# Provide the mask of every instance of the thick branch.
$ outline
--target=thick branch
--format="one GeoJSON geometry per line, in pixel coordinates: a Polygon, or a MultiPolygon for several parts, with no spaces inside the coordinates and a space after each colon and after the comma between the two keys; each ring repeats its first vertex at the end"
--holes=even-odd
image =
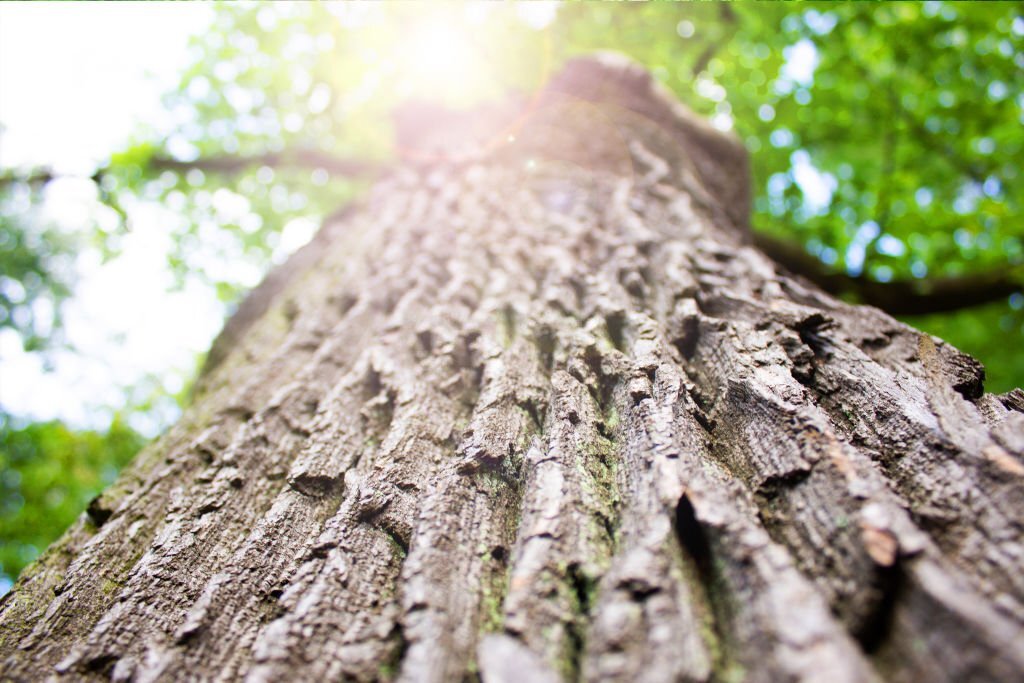
{"type": "Polygon", "coordinates": [[[150,167],[156,170],[187,171],[193,169],[198,169],[205,172],[231,174],[240,172],[248,168],[259,166],[322,169],[332,174],[344,176],[362,176],[371,175],[381,169],[380,164],[368,161],[338,157],[318,150],[310,149],[244,156],[228,156],[201,158],[191,161],[181,161],[166,157],[153,157],[150,161],[150,167]]]}
{"type": "Polygon", "coordinates": [[[957,277],[881,282],[829,270],[827,266],[797,244],[760,233],[753,233],[754,243],[766,254],[792,272],[802,276],[833,294],[853,294],[862,302],[881,308],[891,314],[901,315],[946,312],[999,300],[1024,289],[1018,269],[1005,268],[990,272],[957,277]]]}
{"type": "MultiPolygon", "coordinates": [[[[250,155],[205,157],[189,161],[185,161],[163,156],[152,156],[146,164],[151,170],[183,172],[196,169],[209,173],[236,174],[250,168],[264,166],[279,168],[284,167],[316,169],[322,169],[333,175],[358,177],[371,176],[382,168],[381,164],[369,161],[339,157],[314,149],[302,149],[276,153],[250,155]]],[[[12,170],[0,171],[0,188],[17,183],[41,186],[59,178],[86,178],[98,184],[112,171],[111,165],[98,168],[91,176],[61,173],[45,166],[23,174],[12,170]]]]}

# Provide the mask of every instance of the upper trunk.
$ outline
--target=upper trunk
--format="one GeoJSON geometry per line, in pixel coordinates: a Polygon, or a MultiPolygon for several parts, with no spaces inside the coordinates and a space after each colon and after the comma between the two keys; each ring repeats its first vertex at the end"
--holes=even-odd
{"type": "Polygon", "coordinates": [[[327,223],[316,240],[252,294],[216,345],[193,406],[178,425],[147,450],[5,597],[0,623],[3,678],[274,679],[559,680],[1015,680],[1024,670],[1024,493],[1024,395],[984,396],[977,362],[871,308],[847,306],[783,272],[747,242],[748,184],[746,158],[737,143],[697,122],[635,66],[603,58],[576,61],[508,124],[405,130],[409,163],[378,183],[362,205],[327,223]]]}

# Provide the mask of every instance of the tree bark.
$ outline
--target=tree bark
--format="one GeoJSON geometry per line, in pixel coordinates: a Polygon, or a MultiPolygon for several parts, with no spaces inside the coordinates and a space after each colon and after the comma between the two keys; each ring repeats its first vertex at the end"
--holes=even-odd
{"type": "Polygon", "coordinates": [[[252,294],[215,345],[192,406],[15,585],[0,613],[1,676],[6,680],[457,680],[912,681],[1019,680],[1024,673],[1024,413],[1024,394],[984,395],[978,362],[872,308],[849,306],[787,273],[749,243],[747,163],[739,144],[690,116],[638,67],[602,56],[574,61],[521,115],[405,133],[435,151],[381,179],[361,205],[327,221],[317,238],[252,294]]]}

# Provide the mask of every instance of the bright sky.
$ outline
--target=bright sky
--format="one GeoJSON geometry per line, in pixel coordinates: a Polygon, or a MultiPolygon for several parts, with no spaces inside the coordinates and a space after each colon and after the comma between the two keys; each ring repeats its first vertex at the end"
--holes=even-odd
{"type": "MultiPolygon", "coordinates": [[[[166,118],[159,95],[173,88],[187,60],[187,37],[201,33],[211,20],[211,8],[203,4],[94,3],[84,4],[4,3],[0,5],[0,122],[5,126],[0,140],[0,162],[3,166],[46,165],[66,173],[85,173],[124,143],[141,121],[159,129],[166,118]]],[[[22,352],[18,338],[7,330],[0,334],[0,402],[10,412],[39,419],[60,417],[79,425],[103,426],[108,416],[100,408],[123,404],[123,388],[156,371],[173,386],[190,373],[196,353],[205,350],[221,325],[223,310],[210,293],[194,286],[173,295],[166,292],[170,277],[163,263],[169,223],[176,218],[158,207],[140,206],[131,211],[133,233],[125,240],[123,256],[103,266],[91,253],[78,258],[79,281],[74,298],[65,308],[67,335],[79,353],[56,353],[54,373],[44,373],[40,360],[22,352]]],[[[53,184],[55,218],[69,227],[81,225],[92,201],[89,182],[65,181],[53,184]]]]}

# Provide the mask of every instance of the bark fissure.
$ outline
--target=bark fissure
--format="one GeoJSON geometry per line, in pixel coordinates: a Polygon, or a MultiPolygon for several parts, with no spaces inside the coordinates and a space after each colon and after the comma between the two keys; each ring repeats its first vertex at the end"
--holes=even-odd
{"type": "Polygon", "coordinates": [[[697,518],[696,512],[686,495],[680,498],[675,510],[674,529],[680,544],[690,559],[695,571],[691,581],[701,606],[703,624],[701,633],[711,661],[710,681],[728,681],[742,677],[742,669],[730,656],[729,623],[732,610],[728,601],[727,589],[720,577],[716,574],[715,561],[711,544],[703,527],[697,518]]]}

